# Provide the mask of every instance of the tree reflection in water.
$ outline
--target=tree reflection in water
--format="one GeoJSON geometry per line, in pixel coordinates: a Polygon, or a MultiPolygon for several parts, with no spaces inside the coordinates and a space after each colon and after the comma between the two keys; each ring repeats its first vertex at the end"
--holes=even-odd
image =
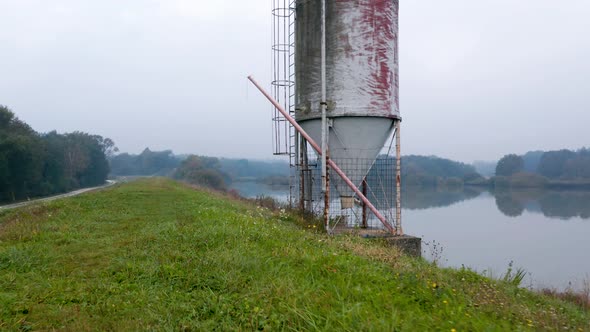
{"type": "MultiPolygon", "coordinates": [[[[590,191],[567,191],[532,189],[521,189],[513,190],[507,189],[491,191],[498,209],[503,214],[510,217],[519,217],[526,211],[530,213],[539,213],[549,218],[568,220],[573,218],[590,219],[590,191]]],[[[408,187],[403,188],[402,205],[404,209],[416,210],[450,206],[460,202],[476,198],[487,191],[483,188],[465,186],[453,190],[447,189],[408,187]]]]}
{"type": "Polygon", "coordinates": [[[590,192],[582,191],[524,190],[504,190],[494,192],[497,207],[504,215],[512,217],[518,217],[525,211],[533,213],[540,213],[549,218],[557,218],[566,220],[578,217],[586,220],[590,218],[590,192]]]}
{"type": "Polygon", "coordinates": [[[484,190],[480,188],[470,187],[462,187],[454,189],[426,188],[416,187],[404,187],[402,193],[402,206],[404,209],[417,210],[449,206],[457,203],[478,197],[484,190]]]}

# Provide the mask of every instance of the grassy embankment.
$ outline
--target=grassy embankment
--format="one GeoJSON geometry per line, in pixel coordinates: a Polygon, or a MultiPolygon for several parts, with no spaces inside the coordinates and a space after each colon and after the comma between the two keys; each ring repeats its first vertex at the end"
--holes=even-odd
{"type": "Polygon", "coordinates": [[[443,331],[567,329],[577,331],[590,330],[590,313],[573,305],[521,289],[507,283],[492,281],[467,270],[440,269],[422,260],[409,258],[379,243],[352,237],[329,238],[312,226],[301,227],[301,220],[289,214],[272,212],[216,194],[195,190],[169,180],[151,178],[93,193],[9,212],[0,212],[0,330],[134,330],[155,329],[178,330],[303,330],[439,330],[443,331]]]}

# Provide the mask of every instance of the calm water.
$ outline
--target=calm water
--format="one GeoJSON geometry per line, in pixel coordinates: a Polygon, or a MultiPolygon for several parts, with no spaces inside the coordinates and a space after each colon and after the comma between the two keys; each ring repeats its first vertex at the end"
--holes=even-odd
{"type": "Polygon", "coordinates": [[[259,196],[267,196],[272,197],[276,199],[281,202],[289,202],[289,186],[271,186],[256,182],[249,181],[247,182],[235,182],[231,184],[230,189],[236,190],[242,196],[248,198],[255,198],[259,196]]]}
{"type": "MultiPolygon", "coordinates": [[[[584,280],[590,280],[590,192],[544,191],[512,191],[493,193],[474,189],[457,191],[411,190],[403,195],[403,223],[405,232],[423,238],[424,257],[431,260],[436,258],[442,266],[458,267],[465,266],[496,277],[502,276],[512,261],[514,267],[523,267],[528,273],[523,286],[559,288],[564,289],[570,286],[580,290],[584,280]]],[[[246,196],[251,197],[263,194],[287,201],[289,188],[273,188],[251,183],[234,188],[246,196]]]]}
{"type": "MultiPolygon", "coordinates": [[[[405,209],[403,219],[406,233],[422,236],[425,242],[437,241],[443,248],[441,265],[458,267],[465,265],[481,272],[485,270],[498,277],[504,274],[512,260],[515,267],[523,267],[529,274],[524,285],[536,287],[551,287],[562,289],[568,287],[571,282],[574,289],[581,289],[584,279],[590,280],[590,260],[587,256],[590,252],[590,221],[584,213],[589,207],[580,206],[578,210],[566,200],[543,205],[543,201],[526,199],[505,201],[507,197],[484,192],[474,198],[446,206],[421,209],[405,209]],[[565,204],[559,208],[558,203],[565,204]]],[[[571,193],[574,199],[585,198],[585,204],[590,206],[590,194],[571,193]]],[[[425,257],[432,259],[432,245],[425,247],[425,257]]],[[[569,194],[547,192],[543,194],[563,198],[569,194]]],[[[522,193],[518,193],[516,197],[527,197],[522,193]]]]}

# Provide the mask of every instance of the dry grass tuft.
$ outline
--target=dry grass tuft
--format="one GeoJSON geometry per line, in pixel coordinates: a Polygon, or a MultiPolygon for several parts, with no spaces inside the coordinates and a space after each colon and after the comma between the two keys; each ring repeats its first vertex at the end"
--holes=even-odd
{"type": "Polygon", "coordinates": [[[546,288],[541,290],[541,293],[548,296],[560,299],[564,301],[572,303],[581,307],[586,310],[590,310],[590,281],[586,281],[583,291],[574,291],[570,289],[563,292],[558,291],[551,289],[546,288]]]}

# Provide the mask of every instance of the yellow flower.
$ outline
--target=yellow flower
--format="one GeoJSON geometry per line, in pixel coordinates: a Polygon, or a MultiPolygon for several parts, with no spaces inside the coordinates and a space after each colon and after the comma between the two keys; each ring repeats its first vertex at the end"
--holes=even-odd
{"type": "Polygon", "coordinates": [[[452,328],[451,331],[452,332],[456,332],[456,329],[452,328]]]}
{"type": "Polygon", "coordinates": [[[448,304],[448,301],[447,300],[443,300],[444,305],[445,304],[448,304]]]}

